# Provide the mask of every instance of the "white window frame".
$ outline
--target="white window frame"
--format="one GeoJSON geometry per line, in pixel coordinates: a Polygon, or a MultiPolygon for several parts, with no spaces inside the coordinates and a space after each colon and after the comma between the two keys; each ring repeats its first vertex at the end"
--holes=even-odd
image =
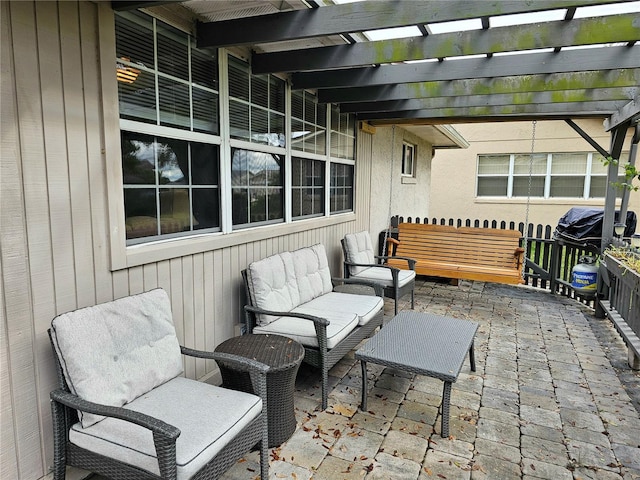
{"type": "MultiPolygon", "coordinates": [[[[540,174],[535,175],[538,177],[544,176],[544,192],[543,196],[536,196],[531,198],[550,200],[586,200],[600,199],[605,197],[590,197],[591,183],[593,177],[607,177],[606,173],[593,173],[593,164],[599,160],[594,159],[598,154],[594,152],[554,152],[552,153],[546,153],[547,157],[546,171],[544,175],[540,174]],[[553,154],[565,154],[563,153],[582,154],[587,155],[586,160],[586,171],[584,175],[584,179],[583,192],[581,196],[569,196],[565,197],[551,196],[551,179],[563,176],[562,174],[552,174],[553,154]]],[[[521,199],[526,197],[513,195],[513,181],[515,177],[523,177],[523,175],[516,175],[514,171],[515,157],[519,155],[529,155],[527,154],[515,154],[498,153],[494,154],[479,154],[476,159],[476,174],[475,199],[488,199],[492,198],[511,199],[521,199]],[[481,157],[491,155],[510,155],[508,173],[502,174],[478,174],[481,157]],[[479,179],[483,177],[489,178],[496,177],[504,177],[508,179],[506,195],[479,195],[478,191],[479,185],[479,179]]],[[[578,174],[564,174],[567,176],[578,176],[578,174]]]]}
{"type": "Polygon", "coordinates": [[[416,176],[417,145],[413,144],[403,140],[402,147],[401,177],[415,178],[416,176]],[[409,169],[406,168],[407,160],[407,155],[410,152],[411,159],[411,168],[409,169]]]}

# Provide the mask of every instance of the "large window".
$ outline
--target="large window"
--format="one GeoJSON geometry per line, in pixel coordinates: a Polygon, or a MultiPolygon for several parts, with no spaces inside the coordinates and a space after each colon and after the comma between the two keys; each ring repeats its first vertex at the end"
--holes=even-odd
{"type": "Polygon", "coordinates": [[[351,212],[354,204],[355,146],[355,116],[341,112],[338,107],[320,104],[315,93],[291,90],[285,80],[274,75],[253,75],[249,64],[223,50],[221,59],[216,52],[198,49],[191,35],[139,11],[115,12],[116,58],[114,72],[117,78],[121,136],[122,182],[127,245],[205,233],[225,233],[257,226],[351,212]]]}
{"type": "Polygon", "coordinates": [[[596,153],[573,152],[575,153],[537,153],[533,155],[527,154],[513,154],[479,155],[478,160],[477,197],[500,197],[515,198],[528,196],[542,198],[580,198],[584,199],[604,197],[606,192],[607,169],[604,165],[602,156],[596,153]]]}

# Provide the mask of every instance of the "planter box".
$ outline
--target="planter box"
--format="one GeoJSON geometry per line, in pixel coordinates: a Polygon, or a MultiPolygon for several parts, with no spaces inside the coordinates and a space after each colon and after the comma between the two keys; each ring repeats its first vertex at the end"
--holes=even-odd
{"type": "Polygon", "coordinates": [[[614,324],[629,348],[629,365],[635,369],[640,369],[640,273],[630,269],[617,259],[605,253],[602,264],[608,276],[604,281],[609,287],[608,300],[602,300],[601,305],[614,324]]]}

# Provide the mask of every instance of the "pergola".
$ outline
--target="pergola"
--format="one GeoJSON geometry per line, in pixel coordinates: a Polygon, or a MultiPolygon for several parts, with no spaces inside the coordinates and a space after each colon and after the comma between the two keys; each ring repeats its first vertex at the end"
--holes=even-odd
{"type": "MultiPolygon", "coordinates": [[[[180,2],[150,2],[112,1],[115,9],[142,7],[185,11],[199,20],[196,33],[199,48],[241,47],[250,52],[253,74],[276,73],[288,76],[293,89],[315,90],[320,102],[338,104],[342,112],[353,112],[358,120],[370,125],[437,125],[473,122],[564,120],[603,156],[619,159],[628,129],[635,128],[628,163],[634,164],[640,133],[640,44],[640,2],[625,0],[463,0],[376,0],[336,4],[327,0],[216,1],[192,0],[180,2]],[[602,117],[605,130],[612,133],[609,147],[599,145],[574,123],[575,118],[602,117]],[[370,32],[411,26],[419,36],[373,40],[370,32]],[[606,8],[607,15],[590,13],[598,6],[606,8]],[[523,20],[535,13],[541,21],[523,20]]],[[[603,227],[603,248],[610,243],[613,232],[616,190],[611,186],[606,193],[603,227]]],[[[618,179],[618,166],[611,162],[608,172],[610,184],[618,179]]],[[[624,218],[629,191],[621,202],[624,218]]]]}

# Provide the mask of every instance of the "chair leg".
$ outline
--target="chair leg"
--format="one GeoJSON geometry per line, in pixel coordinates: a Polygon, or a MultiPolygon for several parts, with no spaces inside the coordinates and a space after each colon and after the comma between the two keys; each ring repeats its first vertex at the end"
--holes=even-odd
{"type": "Polygon", "coordinates": [[[415,300],[414,291],[412,288],[411,293],[411,309],[414,310],[415,304],[415,300]]]}
{"type": "Polygon", "coordinates": [[[469,351],[469,355],[471,371],[476,371],[475,357],[474,346],[474,342],[472,342],[469,351]]]}
{"type": "Polygon", "coordinates": [[[328,405],[328,370],[327,366],[323,362],[322,369],[322,410],[326,410],[328,405]]]}
{"type": "Polygon", "coordinates": [[[51,401],[52,416],[53,422],[53,435],[54,447],[53,472],[54,480],[65,480],[66,476],[66,445],[65,447],[66,434],[63,423],[64,411],[64,407],[54,401],[51,401]]]}

